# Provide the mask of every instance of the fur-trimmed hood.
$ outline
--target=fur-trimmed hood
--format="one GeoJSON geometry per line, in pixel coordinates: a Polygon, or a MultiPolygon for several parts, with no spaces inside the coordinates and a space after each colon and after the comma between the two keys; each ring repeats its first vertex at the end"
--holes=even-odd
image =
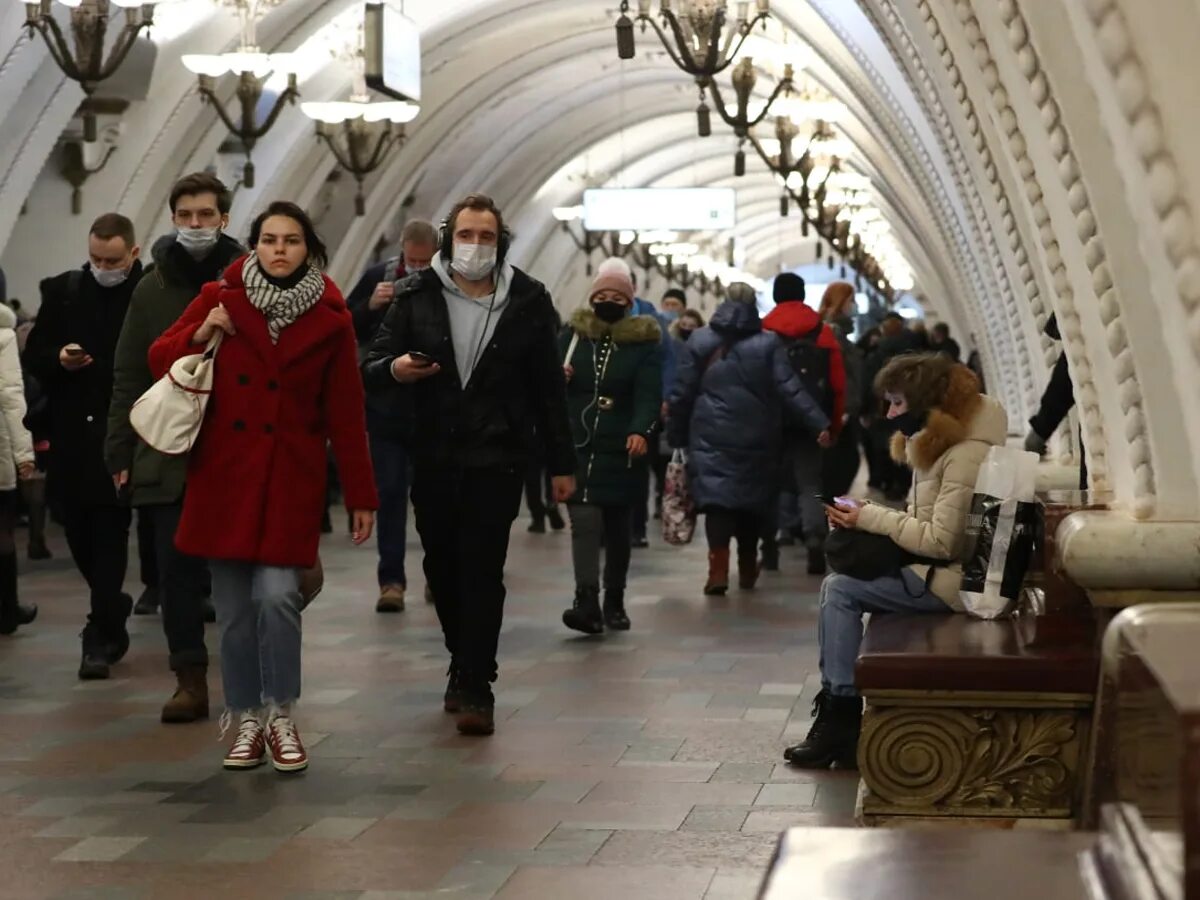
{"type": "Polygon", "coordinates": [[[601,321],[590,307],[577,309],[570,320],[570,327],[582,337],[597,340],[610,334],[617,344],[627,344],[657,342],[661,340],[662,331],[658,322],[654,317],[647,315],[628,316],[613,324],[601,321]]]}
{"type": "Polygon", "coordinates": [[[1003,446],[1007,439],[1008,425],[1007,413],[999,402],[978,392],[978,383],[974,375],[963,366],[956,366],[951,374],[949,387],[940,404],[930,411],[925,427],[910,439],[897,432],[891,439],[891,456],[896,462],[909,465],[915,470],[929,470],[943,454],[953,447],[968,440],[980,441],[993,446],[1003,446]]]}

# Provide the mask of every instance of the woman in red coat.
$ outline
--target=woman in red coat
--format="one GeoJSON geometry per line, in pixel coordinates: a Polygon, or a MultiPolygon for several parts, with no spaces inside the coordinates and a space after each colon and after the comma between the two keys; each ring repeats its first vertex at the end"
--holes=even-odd
{"type": "Polygon", "coordinates": [[[225,768],[251,768],[265,762],[268,748],[277,771],[297,771],[307,767],[307,756],[290,713],[301,687],[301,617],[300,572],[316,562],[326,489],[326,442],[332,442],[357,545],[370,538],[377,501],[365,430],[363,398],[352,319],[336,286],[317,268],[326,263],[326,251],[306,213],[292,203],[275,202],[253,222],[249,241],[255,252],[231,264],[220,281],[207,284],[178,321],[150,347],[150,366],[160,378],[177,359],[196,352],[220,330],[225,334],[216,359],[214,387],[203,428],[189,460],[188,486],[176,543],[181,552],[210,560],[221,639],[222,673],[227,711],[239,715],[238,734],[224,761],[225,768]]]}

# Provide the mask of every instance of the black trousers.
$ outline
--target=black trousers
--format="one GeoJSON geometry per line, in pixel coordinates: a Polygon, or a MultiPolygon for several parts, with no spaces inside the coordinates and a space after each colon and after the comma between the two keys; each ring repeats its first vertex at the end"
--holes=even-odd
{"type": "Polygon", "coordinates": [[[139,509],[137,516],[136,530],[139,562],[139,574],[141,582],[145,588],[159,587],[161,579],[161,574],[157,549],[155,527],[150,515],[139,509]]]}
{"type": "Polygon", "coordinates": [[[426,580],[433,593],[447,648],[469,691],[485,691],[498,674],[497,653],[506,591],[503,578],[511,529],[519,510],[525,472],[514,469],[448,467],[418,463],[414,471],[412,498],[416,526],[422,542],[426,580]]]}
{"type": "Polygon", "coordinates": [[[657,437],[652,437],[649,442],[648,463],[639,483],[640,496],[633,509],[632,540],[645,540],[648,531],[649,517],[648,507],[651,499],[651,475],[655,479],[654,506],[656,512],[661,509],[662,500],[665,487],[666,469],[670,459],[669,455],[660,452],[657,437]]]}
{"type": "Polygon", "coordinates": [[[124,506],[77,503],[65,498],[62,505],[65,535],[74,563],[90,588],[90,608],[85,635],[107,640],[122,635],[132,605],[130,599],[122,590],[127,568],[129,534],[132,517],[131,509],[124,506]]]}
{"type": "Polygon", "coordinates": [[[191,666],[208,666],[208,652],[206,647],[203,601],[211,592],[210,574],[205,560],[183,554],[175,548],[175,538],[182,512],[182,503],[142,507],[138,510],[139,522],[147,521],[160,579],[157,583],[164,632],[168,643],[170,668],[175,671],[191,666]]]}
{"type": "Polygon", "coordinates": [[[764,533],[767,517],[751,511],[710,508],[705,511],[706,535],[710,551],[729,549],[732,541],[736,538],[738,555],[748,557],[753,556],[757,557],[759,537],[764,533]]]}
{"type": "Polygon", "coordinates": [[[554,507],[552,481],[550,474],[543,464],[537,463],[526,470],[524,488],[525,499],[532,521],[539,522],[544,520],[549,510],[554,507]]]}

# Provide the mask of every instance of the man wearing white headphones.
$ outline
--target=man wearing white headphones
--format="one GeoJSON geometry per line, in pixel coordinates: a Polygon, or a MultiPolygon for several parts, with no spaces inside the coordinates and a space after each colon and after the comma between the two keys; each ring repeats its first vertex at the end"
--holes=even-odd
{"type": "Polygon", "coordinates": [[[443,708],[457,715],[460,733],[486,736],[494,732],[494,699],[490,685],[498,676],[496,655],[506,593],[503,580],[510,530],[519,510],[525,470],[543,459],[552,477],[555,502],[565,502],[574,492],[575,455],[568,420],[564,377],[556,343],[556,314],[547,288],[506,261],[510,238],[500,211],[490,198],[474,193],[455,205],[442,226],[439,251],[429,270],[397,285],[397,295],[362,367],[367,391],[380,395],[409,392],[413,414],[413,510],[425,553],[424,568],[452,660],[443,708]]]}

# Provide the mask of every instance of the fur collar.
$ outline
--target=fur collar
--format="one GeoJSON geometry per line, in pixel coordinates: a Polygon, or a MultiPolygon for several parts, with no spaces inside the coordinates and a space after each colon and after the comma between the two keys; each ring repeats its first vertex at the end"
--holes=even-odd
{"type": "Polygon", "coordinates": [[[613,340],[619,344],[644,343],[658,343],[661,339],[661,329],[656,319],[651,316],[643,315],[628,316],[611,325],[600,320],[591,308],[580,308],[572,315],[571,326],[581,337],[596,340],[611,334],[613,340]]]}
{"type": "Polygon", "coordinates": [[[978,383],[974,375],[963,366],[958,366],[951,372],[949,388],[940,405],[930,411],[925,427],[910,439],[898,432],[892,436],[890,446],[891,456],[897,463],[910,465],[914,470],[929,470],[946,451],[968,439],[972,435],[974,420],[983,405],[983,397],[978,390],[978,383]]]}

